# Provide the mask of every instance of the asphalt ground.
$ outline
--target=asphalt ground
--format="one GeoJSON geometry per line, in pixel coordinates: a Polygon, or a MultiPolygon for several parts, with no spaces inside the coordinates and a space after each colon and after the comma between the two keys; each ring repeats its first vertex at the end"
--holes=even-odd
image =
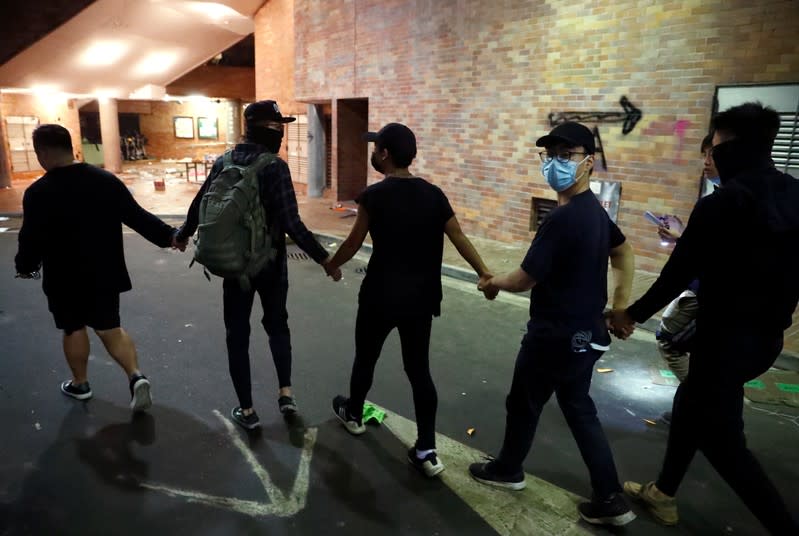
{"type": "MultiPolygon", "coordinates": [[[[298,255],[290,261],[289,319],[294,353],[293,383],[301,414],[289,423],[278,413],[276,380],[257,302],[253,312],[251,347],[254,401],[264,427],[253,435],[231,426],[226,417],[237,401],[228,375],[222,319],[220,279],[206,280],[198,266],[189,269],[190,254],[161,250],[130,233],[124,239],[134,290],[122,295],[121,320],[136,342],[142,369],[152,379],[155,405],[147,416],[130,416],[127,380],[93,334],[90,373],[94,399],[82,403],[62,396],[57,385],[70,375],[39,282],[12,279],[16,234],[0,233],[0,247],[8,276],[0,286],[0,414],[7,428],[0,442],[0,534],[201,534],[487,534],[502,533],[485,509],[518,499],[509,492],[488,493],[467,499],[458,486],[481,488],[469,480],[424,479],[405,463],[405,445],[386,422],[357,439],[348,435],[331,415],[330,400],[337,392],[346,394],[354,347],[353,329],[363,258],[346,265],[339,284],[326,279],[321,268],[298,255]]],[[[431,347],[432,371],[439,393],[437,431],[460,444],[478,462],[479,452],[496,453],[504,430],[504,400],[527,317],[527,300],[509,295],[489,303],[467,283],[445,278],[443,316],[434,320],[431,347]]],[[[616,342],[599,365],[614,371],[595,375],[592,392],[616,458],[621,479],[655,479],[665,450],[667,427],[649,424],[668,408],[675,388],[652,384],[650,370],[661,365],[651,333],[640,332],[630,341],[616,342]]],[[[623,531],[629,534],[763,534],[759,524],[700,454],[679,493],[681,524],[672,530],[658,527],[643,513],[623,531]]],[[[799,476],[799,411],[787,407],[747,404],[745,415],[748,442],[794,512],[799,512],[795,486],[799,476]]],[[[587,472],[555,401],[546,406],[524,470],[566,492],[590,497],[587,472]]],[[[402,370],[398,336],[391,333],[379,364],[369,399],[405,418],[414,419],[410,388],[402,370]]],[[[576,521],[573,511],[565,515],[562,533],[603,532],[576,521]]],[[[439,454],[450,472],[463,471],[455,452],[442,449],[439,454]]],[[[554,530],[533,524],[506,533],[549,534],[554,530]]],[[[546,500],[530,508],[547,509],[546,500]]]]}

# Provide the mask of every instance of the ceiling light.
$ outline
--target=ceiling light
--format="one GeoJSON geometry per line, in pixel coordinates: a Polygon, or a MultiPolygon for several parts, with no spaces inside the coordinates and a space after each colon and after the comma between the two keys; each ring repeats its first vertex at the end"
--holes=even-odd
{"type": "Polygon", "coordinates": [[[85,67],[93,68],[113,65],[119,61],[126,53],[130,45],[120,41],[97,41],[89,46],[78,58],[79,63],[85,67]]]}
{"type": "Polygon", "coordinates": [[[200,15],[203,15],[213,20],[219,21],[232,18],[238,18],[243,16],[235,10],[225,5],[214,2],[195,2],[186,2],[185,5],[187,9],[200,15]]]}
{"type": "Polygon", "coordinates": [[[177,60],[178,54],[174,52],[155,52],[147,55],[133,67],[133,72],[139,75],[151,75],[165,73],[177,60]]]}

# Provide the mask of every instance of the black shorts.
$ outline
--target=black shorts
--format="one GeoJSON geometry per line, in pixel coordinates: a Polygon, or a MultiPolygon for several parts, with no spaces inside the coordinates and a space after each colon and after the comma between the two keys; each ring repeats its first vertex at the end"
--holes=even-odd
{"type": "Polygon", "coordinates": [[[120,327],[119,307],[120,303],[118,292],[112,294],[75,296],[58,295],[48,296],[49,309],[53,315],[57,328],[62,330],[68,335],[87,326],[97,330],[108,330],[120,327]]]}

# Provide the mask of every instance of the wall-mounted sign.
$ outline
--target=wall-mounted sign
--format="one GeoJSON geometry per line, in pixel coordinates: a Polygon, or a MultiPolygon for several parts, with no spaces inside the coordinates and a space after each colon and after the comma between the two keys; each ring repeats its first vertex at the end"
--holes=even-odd
{"type": "Polygon", "coordinates": [[[217,118],[203,117],[197,117],[197,122],[198,138],[203,139],[218,139],[218,125],[217,118]]]}
{"type": "Polygon", "coordinates": [[[173,117],[175,137],[177,138],[194,139],[194,122],[192,117],[180,116],[173,117]]]}

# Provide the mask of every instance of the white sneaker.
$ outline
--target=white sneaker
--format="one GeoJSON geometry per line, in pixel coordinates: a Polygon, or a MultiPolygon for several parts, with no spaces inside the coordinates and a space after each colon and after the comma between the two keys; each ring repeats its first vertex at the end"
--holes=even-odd
{"type": "Polygon", "coordinates": [[[152,406],[151,385],[148,379],[144,376],[139,374],[131,378],[130,383],[131,398],[130,407],[134,412],[143,411],[147,410],[152,406]]]}

